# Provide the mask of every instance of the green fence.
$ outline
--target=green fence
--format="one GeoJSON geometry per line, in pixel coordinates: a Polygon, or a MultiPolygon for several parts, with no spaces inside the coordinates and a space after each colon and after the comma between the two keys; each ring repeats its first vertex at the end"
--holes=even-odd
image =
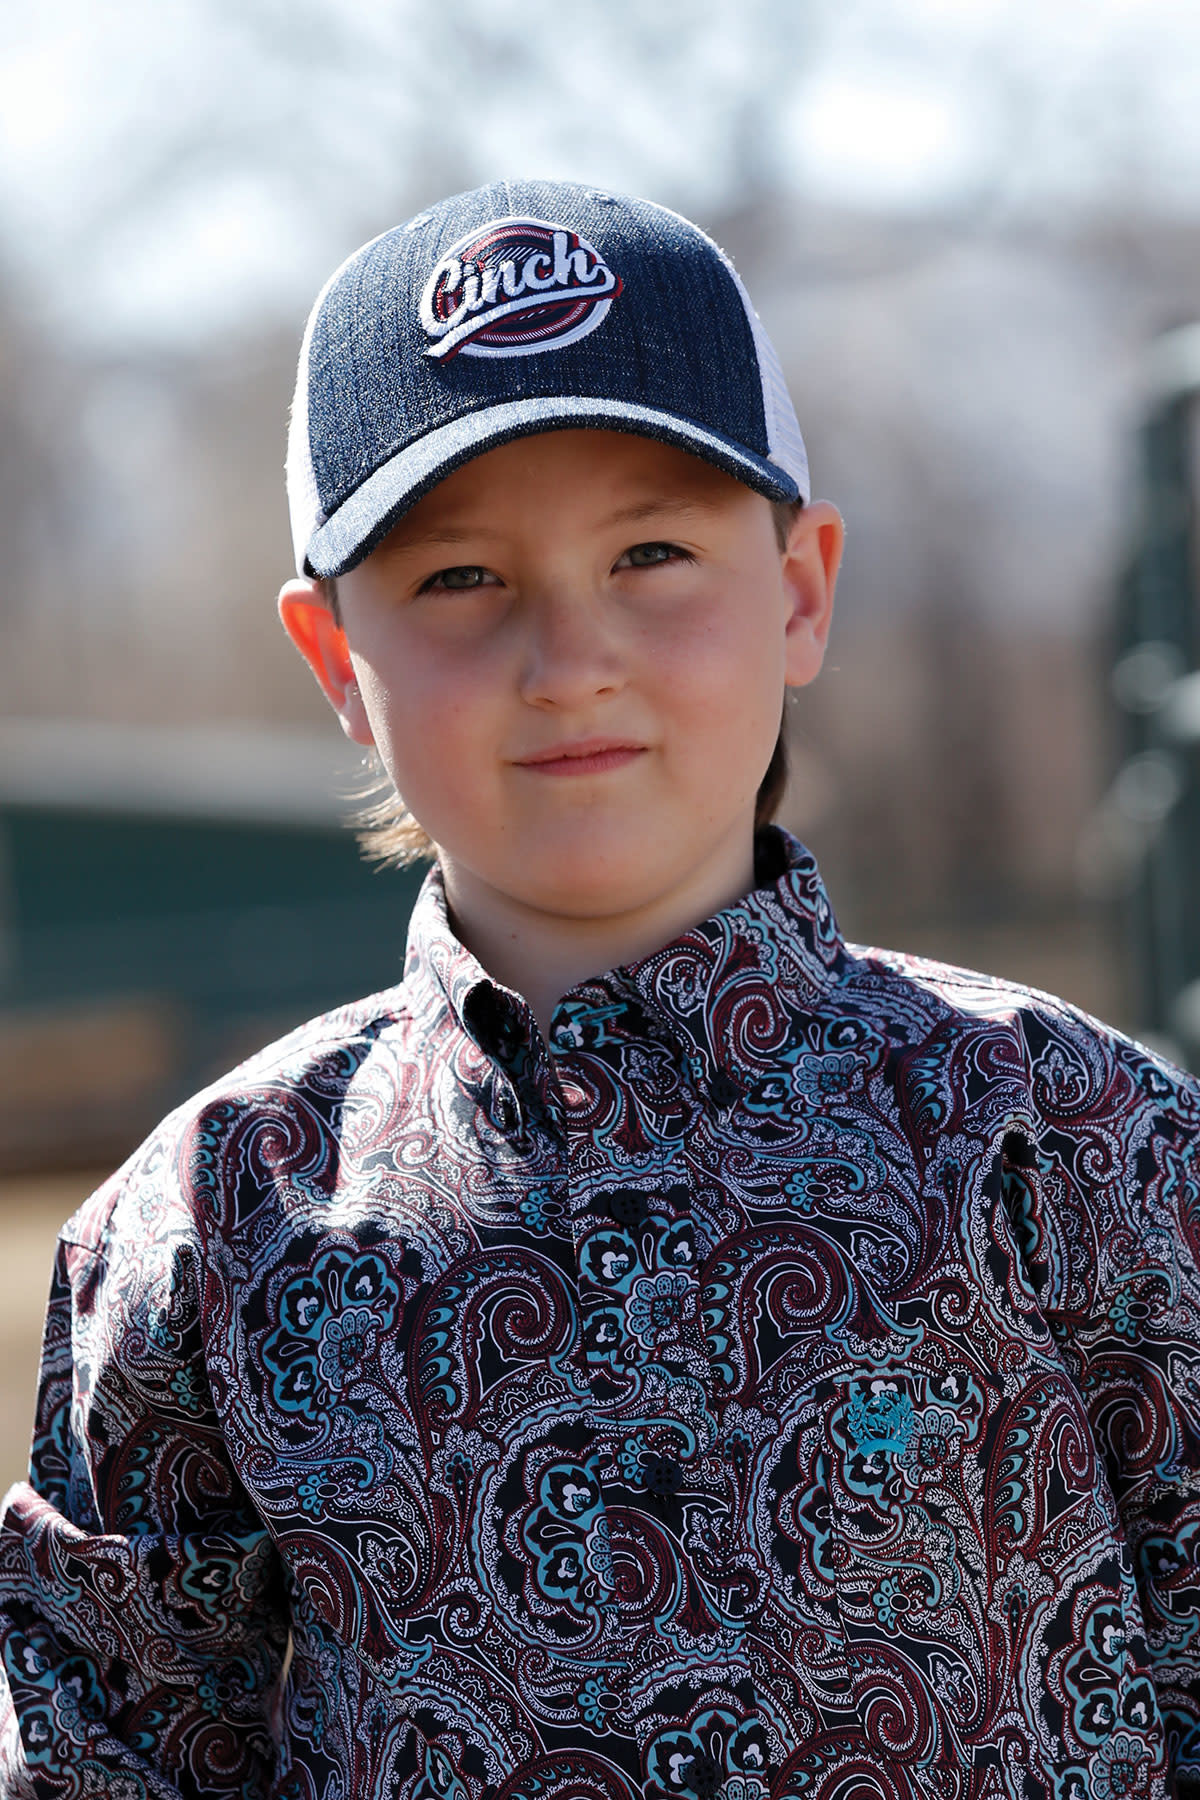
{"type": "Polygon", "coordinates": [[[408,916],[422,871],[377,871],[364,863],[345,828],[133,814],[90,808],[0,804],[0,1169],[109,1160],[126,1152],[164,1109],[267,1040],[316,1013],[400,980],[408,916]]]}
{"type": "Polygon", "coordinates": [[[1200,1068],[1200,583],[1197,502],[1200,473],[1197,445],[1200,390],[1200,325],[1173,332],[1159,342],[1150,369],[1150,404],[1140,438],[1140,514],[1133,551],[1120,596],[1113,692],[1123,717],[1124,760],[1112,789],[1112,813],[1118,828],[1143,1030],[1192,1067],[1200,1068]]]}

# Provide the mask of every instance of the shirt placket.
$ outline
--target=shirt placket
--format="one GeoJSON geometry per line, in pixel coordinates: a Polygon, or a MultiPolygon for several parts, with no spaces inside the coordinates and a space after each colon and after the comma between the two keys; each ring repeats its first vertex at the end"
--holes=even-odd
{"type": "MultiPolygon", "coordinates": [[[[580,1369],[595,1399],[591,1411],[595,1463],[612,1523],[616,1586],[612,1606],[625,1661],[619,1680],[624,1718],[652,1763],[647,1791],[716,1800],[755,1730],[753,1681],[740,1649],[740,1585],[720,1580],[730,1536],[729,1496],[714,1416],[712,1372],[699,1321],[696,1242],[683,1171],[682,1140],[667,1141],[638,1116],[635,1097],[621,1076],[619,1003],[574,1010],[551,1027],[551,1054],[563,1108],[566,1182],[575,1251],[581,1322],[580,1369]],[[670,1594],[635,1585],[641,1570],[660,1568],[666,1553],[674,1559],[670,1594]],[[672,1716],[663,1717],[661,1671],[673,1661],[672,1716]],[[722,1718],[720,1704],[704,1705],[719,1691],[730,1696],[730,1717],[722,1718]]],[[[676,1059],[694,1088],[694,1057],[676,1059]]]]}

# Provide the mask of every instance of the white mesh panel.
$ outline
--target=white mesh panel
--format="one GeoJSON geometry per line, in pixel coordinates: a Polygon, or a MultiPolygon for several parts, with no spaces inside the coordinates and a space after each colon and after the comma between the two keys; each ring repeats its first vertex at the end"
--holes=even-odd
{"type": "Polygon", "coordinates": [[[801,499],[807,502],[811,496],[807,454],[798,422],[778,356],[736,270],[725,253],[720,253],[739,291],[753,334],[757,352],[770,459],[786,471],[797,483],[801,499]]]}
{"type": "Polygon", "coordinates": [[[297,574],[303,575],[306,551],[313,534],[325,520],[317,489],[311,450],[308,414],[309,359],[312,337],[327,295],[351,264],[374,246],[385,233],[380,233],[350,254],[331,275],[320,290],[307,319],[298,360],[297,380],[290,414],[286,463],[286,485],[297,574]]]}
{"type": "Polygon", "coordinates": [[[738,285],[746,305],[757,348],[771,460],[779,464],[797,483],[801,499],[807,502],[810,498],[810,478],[806,449],[778,356],[739,278],[738,285]]]}
{"type": "Polygon", "coordinates": [[[303,576],[306,550],[314,532],[322,521],[311,451],[308,417],[308,366],[311,337],[320,302],[317,302],[307,324],[300,352],[296,385],[290,415],[286,461],[286,486],[297,574],[303,576]]]}
{"type": "MultiPolygon", "coordinates": [[[[741,279],[730,258],[713,240],[702,233],[723,262],[737,288],[751,328],[756,348],[770,459],[791,476],[798,486],[801,499],[807,502],[811,496],[807,453],[779,359],[741,279]]],[[[699,231],[698,227],[678,213],[673,213],[690,231],[699,231]]]]}

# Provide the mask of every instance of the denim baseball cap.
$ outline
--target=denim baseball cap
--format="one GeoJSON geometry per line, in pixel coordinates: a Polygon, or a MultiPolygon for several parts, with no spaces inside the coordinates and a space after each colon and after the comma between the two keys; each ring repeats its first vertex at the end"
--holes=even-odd
{"type": "Polygon", "coordinates": [[[774,501],[809,498],[806,452],[777,357],[730,260],[700,228],[660,205],[571,183],[504,181],[447,199],[361,247],[334,273],[317,298],[304,333],[289,434],[287,483],[298,571],[330,578],[354,568],[421,496],[459,465],[518,436],[571,427],[603,428],[650,436],[698,455],[774,501]]]}

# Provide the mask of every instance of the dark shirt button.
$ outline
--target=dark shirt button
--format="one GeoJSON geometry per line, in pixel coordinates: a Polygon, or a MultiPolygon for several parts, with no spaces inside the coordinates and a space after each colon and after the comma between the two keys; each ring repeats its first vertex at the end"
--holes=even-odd
{"type": "Polygon", "coordinates": [[[683,1473],[679,1464],[672,1458],[653,1455],[648,1455],[642,1459],[643,1483],[647,1491],[658,1498],[668,1498],[677,1493],[682,1485],[683,1473]]]}
{"type": "Polygon", "coordinates": [[[608,1209],[614,1221],[623,1226],[636,1227],[643,1223],[648,1213],[648,1205],[645,1197],[640,1191],[627,1188],[622,1188],[611,1191],[607,1198],[608,1209]]]}
{"type": "Polygon", "coordinates": [[[713,1800],[722,1782],[722,1770],[713,1757],[703,1751],[681,1767],[680,1774],[688,1789],[702,1800],[713,1800]]]}
{"type": "Polygon", "coordinates": [[[463,1007],[463,1017],[483,1051],[489,1055],[511,1058],[517,1046],[517,1029],[508,1005],[490,985],[480,982],[468,995],[463,1007]]]}
{"type": "Polygon", "coordinates": [[[736,1081],[723,1071],[719,1071],[711,1083],[709,1089],[709,1096],[714,1106],[720,1111],[729,1110],[742,1095],[743,1090],[736,1081]]]}
{"type": "Polygon", "coordinates": [[[515,1133],[521,1122],[519,1108],[512,1090],[507,1082],[498,1081],[493,1085],[489,1115],[494,1126],[503,1133],[515,1133]]]}

